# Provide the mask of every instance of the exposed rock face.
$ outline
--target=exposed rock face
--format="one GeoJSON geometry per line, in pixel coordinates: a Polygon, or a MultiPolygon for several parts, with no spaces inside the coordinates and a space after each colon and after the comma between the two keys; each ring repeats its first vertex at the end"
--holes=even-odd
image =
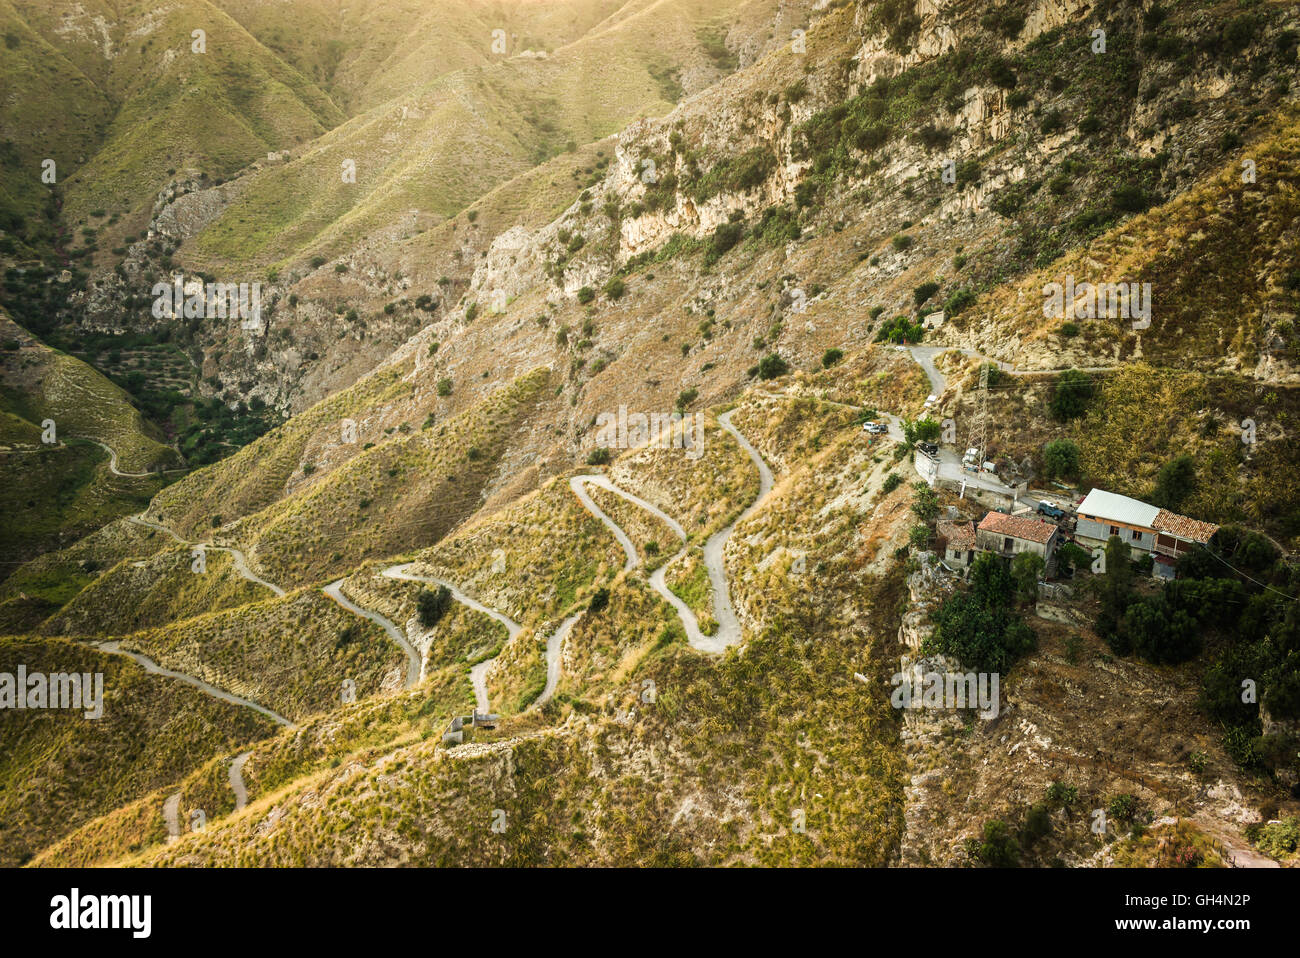
{"type": "Polygon", "coordinates": [[[237,179],[218,185],[211,185],[204,179],[192,177],[179,182],[174,182],[160,192],[154,206],[154,215],[147,238],[162,237],[178,243],[196,235],[218,218],[224,210],[242,191],[241,179],[237,179]]]}
{"type": "Polygon", "coordinates": [[[918,568],[907,576],[908,602],[899,631],[899,640],[902,645],[910,649],[919,651],[924,641],[934,631],[930,618],[935,609],[954,591],[958,578],[942,566],[938,557],[933,552],[922,552],[917,555],[918,568]]]}

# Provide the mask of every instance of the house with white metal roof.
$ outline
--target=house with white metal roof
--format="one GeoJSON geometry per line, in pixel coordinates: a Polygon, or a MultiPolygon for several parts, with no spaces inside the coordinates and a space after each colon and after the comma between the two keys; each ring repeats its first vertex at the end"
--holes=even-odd
{"type": "Polygon", "coordinates": [[[1173,560],[1195,546],[1207,544],[1218,529],[1217,525],[1189,518],[1131,498],[1093,488],[1078,506],[1075,537],[1080,544],[1103,547],[1111,536],[1118,536],[1129,546],[1135,559],[1153,553],[1157,564],[1155,572],[1163,577],[1173,577],[1173,560]]]}

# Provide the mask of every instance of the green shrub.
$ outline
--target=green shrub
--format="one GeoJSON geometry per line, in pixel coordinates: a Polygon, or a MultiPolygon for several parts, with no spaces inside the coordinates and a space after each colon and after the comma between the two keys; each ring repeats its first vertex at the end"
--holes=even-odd
{"type": "Polygon", "coordinates": [[[1013,610],[1015,584],[1008,569],[1000,558],[989,553],[980,553],[971,566],[969,588],[952,596],[934,614],[936,629],[923,645],[923,651],[929,654],[936,652],[952,656],[968,668],[986,672],[1005,674],[1018,658],[1035,647],[1036,638],[1032,630],[1013,610]]]}
{"type": "Polygon", "coordinates": [[[787,362],[777,354],[772,353],[763,357],[758,364],[758,374],[761,379],[770,380],[789,373],[789,367],[787,362]]]}
{"type": "Polygon", "coordinates": [[[1019,865],[1020,848],[1007,825],[998,819],[985,823],[982,839],[970,839],[967,843],[967,853],[974,860],[988,867],[1005,868],[1019,865]]]}
{"type": "Polygon", "coordinates": [[[1043,449],[1044,474],[1049,478],[1065,478],[1077,476],[1080,462],[1080,448],[1071,439],[1061,438],[1048,442],[1043,449]]]}
{"type": "MultiPolygon", "coordinates": [[[[951,293],[944,303],[944,312],[949,317],[959,314],[975,302],[977,298],[976,294],[967,288],[961,288],[951,293]]],[[[964,259],[960,256],[954,262],[954,266],[960,259],[964,264],[964,259]]]]}
{"type": "Polygon", "coordinates": [[[1053,417],[1059,421],[1067,421],[1082,416],[1094,394],[1094,385],[1089,375],[1076,369],[1067,369],[1058,376],[1049,404],[1049,409],[1053,417]]]}
{"type": "Polygon", "coordinates": [[[1108,804],[1107,811],[1110,818],[1114,820],[1126,823],[1132,822],[1136,816],[1139,808],[1137,799],[1133,794],[1123,793],[1113,797],[1108,804]]]}
{"type": "Polygon", "coordinates": [[[431,590],[422,588],[418,594],[416,603],[419,620],[425,628],[432,628],[442,619],[450,607],[452,600],[452,594],[446,586],[439,585],[436,590],[431,590]]]}
{"type": "Polygon", "coordinates": [[[933,296],[939,290],[940,286],[939,282],[929,281],[915,288],[913,295],[915,305],[919,307],[933,296]]]}
{"type": "Polygon", "coordinates": [[[705,259],[707,265],[715,262],[736,245],[743,237],[744,231],[742,223],[728,222],[719,225],[714,231],[711,237],[705,259]]]}

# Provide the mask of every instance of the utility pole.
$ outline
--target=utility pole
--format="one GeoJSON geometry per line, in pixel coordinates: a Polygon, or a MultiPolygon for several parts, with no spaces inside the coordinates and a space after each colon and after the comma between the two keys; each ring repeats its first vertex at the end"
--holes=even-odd
{"type": "Polygon", "coordinates": [[[976,414],[971,429],[967,449],[976,449],[978,453],[978,459],[976,463],[976,476],[982,474],[986,455],[987,437],[987,407],[989,376],[989,363],[985,362],[980,367],[979,388],[979,395],[976,414]]]}

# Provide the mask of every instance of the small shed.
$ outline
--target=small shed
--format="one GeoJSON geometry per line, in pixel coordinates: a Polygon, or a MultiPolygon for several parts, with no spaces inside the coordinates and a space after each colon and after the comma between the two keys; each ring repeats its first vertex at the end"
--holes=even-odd
{"type": "Polygon", "coordinates": [[[936,523],[936,530],[938,538],[946,542],[942,558],[947,565],[954,568],[965,570],[973,561],[976,545],[976,535],[973,523],[969,520],[942,520],[936,523]]]}

